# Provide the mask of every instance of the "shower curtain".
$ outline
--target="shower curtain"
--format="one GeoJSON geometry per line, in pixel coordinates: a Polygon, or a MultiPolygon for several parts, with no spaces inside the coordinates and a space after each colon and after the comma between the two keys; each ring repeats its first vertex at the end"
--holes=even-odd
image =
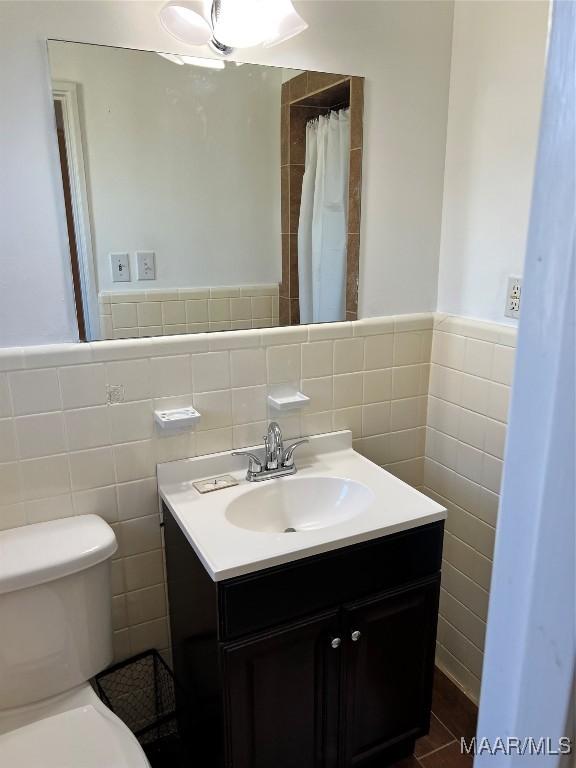
{"type": "Polygon", "coordinates": [[[306,129],[306,144],[305,167],[302,188],[298,236],[299,297],[301,323],[338,321],[345,319],[348,189],[350,137],[349,109],[344,109],[308,122],[306,129]]]}

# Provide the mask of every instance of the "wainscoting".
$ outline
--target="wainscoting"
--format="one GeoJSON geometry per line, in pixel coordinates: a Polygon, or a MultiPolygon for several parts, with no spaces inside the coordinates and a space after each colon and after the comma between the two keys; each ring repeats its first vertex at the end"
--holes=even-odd
{"type": "Polygon", "coordinates": [[[98,513],[114,526],[120,546],[113,563],[115,650],[117,660],[149,647],[168,649],[168,626],[156,483],[156,463],[259,444],[270,417],[265,401],[269,388],[287,381],[298,387],[312,399],[302,413],[279,419],[286,438],[351,428],[355,449],[409,483],[434,497],[448,508],[437,658],[437,664],[474,699],[478,697],[515,336],[513,328],[430,314],[376,318],[333,324],[171,336],[0,350],[0,529],[78,514],[98,513]],[[153,409],[194,405],[203,416],[197,431],[166,438],[154,432],[153,409]],[[120,388],[124,402],[109,403],[109,386],[120,388]]]}
{"type": "Polygon", "coordinates": [[[464,687],[468,694],[477,702],[479,697],[492,563],[506,433],[508,406],[514,361],[516,332],[513,328],[448,316],[436,316],[432,349],[425,458],[424,491],[448,508],[444,546],[444,556],[437,653],[437,663],[464,687]]]}
{"type": "Polygon", "coordinates": [[[0,350],[0,528],[5,528],[88,512],[100,514],[114,527],[120,546],[113,563],[115,651],[117,660],[151,646],[168,649],[168,628],[156,485],[156,463],[258,444],[266,428],[268,387],[291,381],[311,397],[310,405],[300,414],[279,419],[286,438],[348,428],[352,430],[358,448],[418,487],[424,482],[425,410],[433,319],[432,314],[321,325],[51,346],[0,350]],[[203,416],[197,431],[164,438],[154,431],[153,410],[193,404],[203,416]],[[108,405],[108,386],[120,386],[125,402],[108,405]]]}
{"type": "Polygon", "coordinates": [[[100,292],[99,300],[101,336],[105,339],[120,339],[247,329],[277,326],[279,307],[278,301],[279,289],[277,285],[270,285],[175,289],[160,289],[120,292],[100,292]]]}

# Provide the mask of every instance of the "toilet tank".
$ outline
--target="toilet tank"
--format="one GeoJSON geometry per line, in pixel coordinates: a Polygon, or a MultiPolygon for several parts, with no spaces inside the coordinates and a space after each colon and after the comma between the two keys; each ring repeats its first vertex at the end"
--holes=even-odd
{"type": "Polygon", "coordinates": [[[95,514],[30,525],[0,532],[0,711],[26,705],[55,695],[80,685],[109,664],[112,659],[110,560],[117,548],[114,532],[108,524],[95,514]]]}

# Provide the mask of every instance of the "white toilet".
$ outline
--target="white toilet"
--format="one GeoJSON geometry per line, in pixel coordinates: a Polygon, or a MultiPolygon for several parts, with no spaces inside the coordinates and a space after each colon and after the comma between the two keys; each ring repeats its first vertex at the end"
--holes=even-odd
{"type": "Polygon", "coordinates": [[[87,681],[112,661],[110,559],[117,548],[115,536],[109,525],[95,514],[52,521],[0,532],[0,765],[12,768],[151,768],[137,740],[121,720],[104,705],[87,681]]]}

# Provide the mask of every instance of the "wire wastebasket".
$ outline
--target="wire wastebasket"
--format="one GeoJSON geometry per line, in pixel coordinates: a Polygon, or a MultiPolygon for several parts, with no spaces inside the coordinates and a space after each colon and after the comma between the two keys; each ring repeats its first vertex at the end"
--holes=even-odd
{"type": "Polygon", "coordinates": [[[178,728],[176,702],[176,686],[172,672],[157,650],[149,650],[114,665],[94,677],[96,692],[105,704],[122,720],[135,735],[149,757],[179,749],[178,728]]]}

